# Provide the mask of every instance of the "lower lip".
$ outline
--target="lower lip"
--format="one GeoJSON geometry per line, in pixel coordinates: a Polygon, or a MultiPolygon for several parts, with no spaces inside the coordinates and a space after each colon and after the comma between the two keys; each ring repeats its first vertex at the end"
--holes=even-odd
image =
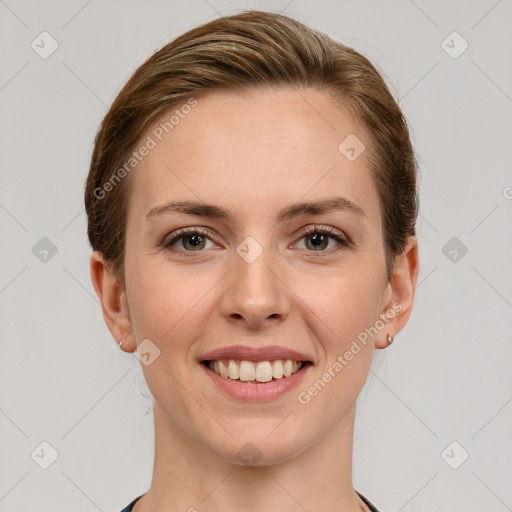
{"type": "Polygon", "coordinates": [[[298,386],[312,365],[309,364],[300,369],[297,373],[293,374],[289,377],[285,377],[264,383],[255,382],[255,381],[248,382],[226,378],[222,377],[204,364],[200,364],[213,383],[221,388],[226,393],[234,398],[245,401],[268,401],[280,397],[298,386]]]}

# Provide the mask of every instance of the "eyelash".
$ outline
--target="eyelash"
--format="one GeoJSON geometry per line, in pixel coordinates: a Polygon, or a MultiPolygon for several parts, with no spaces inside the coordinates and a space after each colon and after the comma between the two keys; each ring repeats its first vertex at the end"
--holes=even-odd
{"type": "MultiPolygon", "coordinates": [[[[327,235],[338,243],[339,247],[329,250],[307,251],[313,253],[326,254],[331,254],[343,248],[350,247],[351,243],[350,241],[342,236],[341,232],[329,226],[317,226],[315,225],[302,228],[300,232],[300,236],[297,241],[307,236],[317,233],[327,235]]],[[[177,231],[170,237],[166,236],[160,244],[161,247],[167,250],[184,254],[188,257],[195,257],[194,253],[201,252],[203,251],[192,251],[178,250],[171,248],[175,243],[186,236],[188,236],[196,234],[214,241],[215,237],[211,232],[203,228],[184,228],[177,231]]]]}

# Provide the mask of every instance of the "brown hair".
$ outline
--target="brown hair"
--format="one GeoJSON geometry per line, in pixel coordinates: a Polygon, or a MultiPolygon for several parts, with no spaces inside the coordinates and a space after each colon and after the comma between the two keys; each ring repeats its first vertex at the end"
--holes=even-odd
{"type": "Polygon", "coordinates": [[[303,24],[284,15],[258,11],[247,11],[240,14],[219,18],[189,31],[163,47],[139,67],[119,93],[102,122],[96,137],[89,173],[85,188],[85,205],[88,218],[88,238],[93,249],[101,252],[116,277],[124,283],[124,248],[129,192],[127,179],[121,169],[150,125],[160,115],[187,99],[213,91],[233,91],[263,86],[307,87],[329,92],[362,123],[370,137],[370,164],[381,206],[387,278],[391,277],[394,257],[402,253],[409,235],[414,235],[418,209],[416,176],[417,166],[406,120],[378,71],[366,58],[356,51],[303,24]]]}

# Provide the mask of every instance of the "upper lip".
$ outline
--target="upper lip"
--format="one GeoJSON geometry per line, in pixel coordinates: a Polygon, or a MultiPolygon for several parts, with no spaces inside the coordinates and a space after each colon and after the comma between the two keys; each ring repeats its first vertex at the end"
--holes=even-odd
{"type": "Polygon", "coordinates": [[[284,360],[288,359],[299,362],[306,362],[311,361],[310,357],[297,351],[276,345],[270,345],[256,348],[242,345],[234,345],[232,346],[216,349],[205,354],[200,358],[200,362],[215,360],[227,359],[244,360],[256,362],[261,361],[284,360]]]}

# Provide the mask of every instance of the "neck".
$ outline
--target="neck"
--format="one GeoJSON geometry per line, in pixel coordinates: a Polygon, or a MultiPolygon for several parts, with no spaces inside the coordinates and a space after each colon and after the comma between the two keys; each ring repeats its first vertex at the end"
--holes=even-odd
{"type": "Polygon", "coordinates": [[[352,482],[352,449],[355,406],[349,411],[338,429],[295,457],[278,464],[262,466],[243,466],[226,461],[199,444],[170,421],[165,413],[155,400],[154,409],[155,435],[155,454],[152,483],[147,493],[135,504],[133,512],[174,512],[178,510],[193,512],[217,511],[230,512],[263,512],[269,510],[279,510],[283,512],[295,512],[302,509],[311,512],[323,510],[350,512],[359,512],[368,510],[354,490],[352,482]]]}

